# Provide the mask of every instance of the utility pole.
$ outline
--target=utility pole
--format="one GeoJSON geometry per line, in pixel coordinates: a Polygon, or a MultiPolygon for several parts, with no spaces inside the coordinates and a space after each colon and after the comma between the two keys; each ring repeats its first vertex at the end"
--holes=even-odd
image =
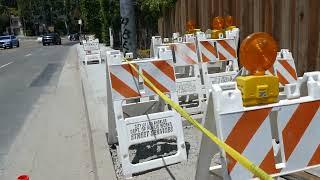
{"type": "Polygon", "coordinates": [[[124,53],[133,52],[135,58],[137,55],[136,49],[137,47],[136,31],[135,14],[135,8],[133,2],[133,0],[120,0],[120,7],[121,21],[122,41],[122,45],[123,51],[124,53]]]}

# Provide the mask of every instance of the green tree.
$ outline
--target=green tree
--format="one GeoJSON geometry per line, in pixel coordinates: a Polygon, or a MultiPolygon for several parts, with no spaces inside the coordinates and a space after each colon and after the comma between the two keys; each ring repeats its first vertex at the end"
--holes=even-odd
{"type": "Polygon", "coordinates": [[[80,4],[81,16],[84,21],[84,24],[85,30],[87,33],[91,33],[95,34],[96,38],[102,39],[102,17],[100,0],[80,0],[80,4]]]}
{"type": "Polygon", "coordinates": [[[115,47],[120,46],[120,44],[119,43],[117,44],[116,42],[120,42],[120,38],[117,34],[121,32],[121,23],[120,8],[120,4],[119,0],[112,0],[114,1],[106,0],[100,0],[101,8],[101,13],[103,18],[102,23],[102,37],[103,41],[107,44],[109,44],[109,28],[111,28],[116,34],[114,35],[115,47]]]}
{"type": "Polygon", "coordinates": [[[4,0],[0,0],[0,34],[1,34],[7,29],[5,28],[10,26],[10,16],[13,15],[17,16],[18,15],[17,10],[15,6],[15,4],[9,4],[4,0]]]}
{"type": "Polygon", "coordinates": [[[158,34],[158,20],[164,13],[166,11],[175,6],[176,0],[137,0],[137,28],[138,44],[140,48],[149,48],[151,40],[150,40],[152,36],[158,34]]]}
{"type": "Polygon", "coordinates": [[[20,16],[24,24],[25,29],[32,34],[37,35],[39,27],[43,25],[46,27],[50,26],[54,26],[56,31],[64,34],[70,31],[76,31],[78,24],[77,26],[76,20],[78,20],[80,15],[79,10],[79,0],[17,0],[18,10],[20,16]]]}

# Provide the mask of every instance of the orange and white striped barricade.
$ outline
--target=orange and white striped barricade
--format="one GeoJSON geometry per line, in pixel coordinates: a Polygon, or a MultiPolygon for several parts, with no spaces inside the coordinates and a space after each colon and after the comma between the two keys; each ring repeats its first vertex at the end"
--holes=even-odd
{"type": "MultiPolygon", "coordinates": [[[[305,73],[298,83],[292,84],[296,87],[286,92],[289,98],[294,91],[307,91],[306,96],[298,97],[294,99],[282,99],[277,103],[259,106],[245,107],[242,104],[242,100],[241,93],[235,82],[231,82],[220,84],[214,84],[210,94],[207,115],[205,121],[205,127],[212,131],[222,140],[256,165],[272,176],[275,177],[320,166],[320,133],[319,129],[320,123],[320,72],[305,73]]],[[[208,169],[215,171],[219,169],[221,174],[224,179],[249,179],[254,178],[252,173],[246,169],[215,145],[209,142],[208,138],[204,137],[202,139],[197,168],[196,179],[208,179],[209,173],[208,169]],[[217,152],[220,155],[215,166],[210,167],[211,159],[217,152]]]]}
{"type": "Polygon", "coordinates": [[[174,43],[170,44],[173,53],[174,59],[174,65],[175,67],[177,80],[176,81],[177,89],[177,93],[179,97],[179,105],[181,106],[189,113],[195,118],[202,118],[205,104],[202,89],[201,77],[200,72],[200,68],[198,62],[197,50],[195,41],[195,37],[188,37],[188,42],[178,43],[174,43]]]}
{"type": "MultiPolygon", "coordinates": [[[[139,78],[138,73],[134,71],[128,63],[125,62],[120,64],[108,64],[108,68],[112,100],[117,134],[119,142],[118,151],[118,156],[121,160],[124,176],[128,178],[132,176],[132,174],[180,162],[186,160],[186,148],[184,140],[181,117],[176,111],[167,109],[154,112],[150,112],[146,108],[141,114],[137,114],[141,107],[140,105],[147,102],[137,102],[125,103],[125,101],[150,96],[148,97],[158,96],[146,82],[139,82],[139,78]],[[128,149],[137,146],[143,146],[147,143],[161,143],[164,138],[171,141],[177,146],[177,153],[163,157],[142,162],[135,162],[134,163],[128,149]],[[133,108],[135,114],[131,114],[126,111],[129,108],[133,108]]],[[[176,90],[174,69],[172,60],[149,59],[151,60],[146,60],[132,61],[132,64],[159,89],[164,93],[168,95],[176,102],[178,101],[176,90]]]]}
{"type": "Polygon", "coordinates": [[[288,49],[281,49],[281,51],[277,53],[277,57],[275,63],[274,62],[275,75],[279,78],[279,82],[280,86],[284,87],[287,84],[291,84],[296,82],[298,77],[297,76],[296,68],[295,65],[294,60],[291,53],[288,49]]]}
{"type": "Polygon", "coordinates": [[[212,84],[221,83],[231,81],[237,74],[239,69],[238,66],[237,50],[236,45],[236,39],[207,39],[201,38],[203,39],[198,39],[199,56],[200,56],[204,85],[206,90],[207,98],[212,84]]]}

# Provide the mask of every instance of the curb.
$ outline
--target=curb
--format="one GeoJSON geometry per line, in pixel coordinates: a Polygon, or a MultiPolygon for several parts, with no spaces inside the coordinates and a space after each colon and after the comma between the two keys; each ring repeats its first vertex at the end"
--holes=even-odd
{"type": "Polygon", "coordinates": [[[93,170],[95,174],[94,180],[116,180],[116,174],[114,168],[113,163],[107,142],[106,129],[108,128],[98,121],[105,120],[107,123],[107,117],[103,117],[103,111],[105,105],[97,103],[95,98],[91,89],[83,67],[79,64],[79,69],[83,93],[85,109],[88,122],[88,131],[90,144],[91,154],[93,166],[93,170]]]}

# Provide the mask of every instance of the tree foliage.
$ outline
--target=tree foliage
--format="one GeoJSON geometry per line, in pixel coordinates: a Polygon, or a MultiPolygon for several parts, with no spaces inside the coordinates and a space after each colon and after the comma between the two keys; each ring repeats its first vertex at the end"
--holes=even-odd
{"type": "Polygon", "coordinates": [[[97,38],[101,39],[102,35],[102,17],[100,1],[98,0],[80,0],[81,17],[84,21],[84,25],[85,29],[88,33],[94,33],[97,38]]]}
{"type": "Polygon", "coordinates": [[[164,13],[166,11],[171,8],[175,7],[176,0],[137,0],[137,23],[137,27],[138,31],[137,33],[138,39],[138,43],[139,47],[143,48],[147,48],[150,47],[150,40],[152,36],[157,34],[158,32],[158,20],[164,13]]]}
{"type": "Polygon", "coordinates": [[[109,44],[109,28],[112,28],[113,30],[116,34],[114,37],[116,41],[120,41],[119,38],[117,35],[118,32],[120,35],[121,29],[121,23],[120,8],[120,4],[119,0],[112,0],[114,1],[106,0],[100,0],[102,17],[103,17],[102,24],[102,36],[103,41],[107,44],[109,44]]]}
{"type": "Polygon", "coordinates": [[[79,17],[79,13],[77,13],[79,5],[78,0],[17,0],[18,10],[20,16],[24,24],[26,30],[31,32],[36,35],[38,34],[39,27],[45,25],[43,27],[54,26],[56,31],[63,34],[67,33],[71,29],[72,32],[77,26],[76,19],[77,21],[79,17]]]}
{"type": "MultiPolygon", "coordinates": [[[[56,31],[61,33],[74,32],[78,32],[79,28],[78,22],[77,20],[81,18],[83,21],[84,32],[97,35],[95,36],[108,44],[109,38],[109,28],[113,28],[115,43],[120,42],[121,36],[120,0],[17,0],[16,9],[11,9],[3,5],[4,0],[0,0],[0,29],[1,27],[1,17],[5,17],[9,14],[14,14],[19,15],[23,22],[24,28],[33,35],[38,35],[39,26],[54,26],[56,31]]],[[[176,0],[133,0],[136,11],[137,32],[138,46],[143,47],[149,47],[151,36],[157,34],[157,20],[163,15],[165,11],[175,6],[176,0]]]]}

